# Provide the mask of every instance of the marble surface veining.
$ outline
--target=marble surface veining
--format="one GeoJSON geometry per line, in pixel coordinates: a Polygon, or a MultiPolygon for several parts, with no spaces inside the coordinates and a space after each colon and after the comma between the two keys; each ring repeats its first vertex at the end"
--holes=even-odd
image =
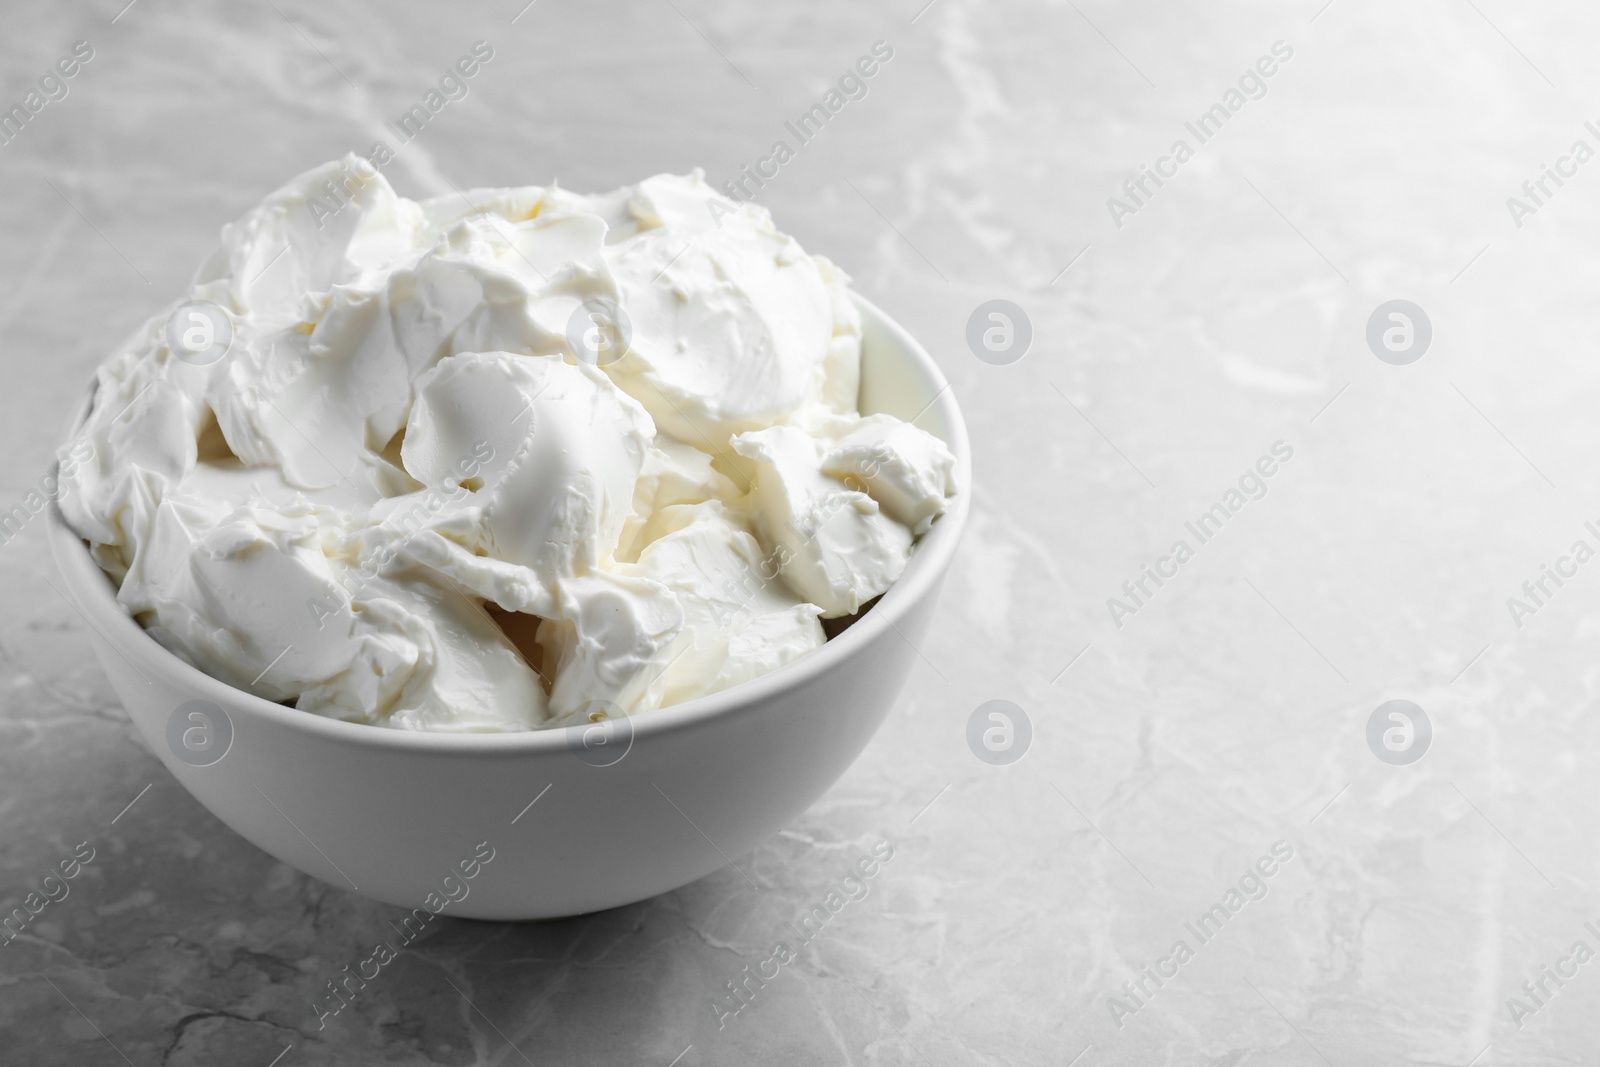
{"type": "Polygon", "coordinates": [[[82,40],[94,55],[0,152],[0,510],[27,501],[96,362],[186,282],[224,224],[293,172],[373,142],[479,39],[495,56],[388,169],[403,194],[552,180],[586,191],[700,165],[717,184],[759,160],[880,39],[894,55],[757,193],[785,229],[850,270],[859,288],[922,338],[947,373],[969,421],[975,458],[974,514],[921,663],[886,726],[852,770],[808,812],[739,861],[756,888],[729,869],[648,902],[570,921],[508,926],[446,919],[322,1031],[309,1010],[328,972],[366,953],[393,910],[299,875],[230,833],[174,783],[131,729],[55,579],[37,518],[0,544],[0,912],[16,906],[81,845],[94,858],[0,955],[0,1063],[21,1065],[732,1064],[1574,1064],[1591,1062],[1600,1034],[1597,657],[1600,571],[1575,544],[1599,546],[1597,309],[1600,149],[1599,12],[1588,4],[1453,0],[1182,4],[1170,0],[735,4],[730,0],[421,4],[111,0],[83,5],[10,2],[0,14],[0,104],[9,109],[82,40]],[[837,889],[848,866],[886,840],[894,857],[743,1010],[718,1022],[724,983],[767,956],[778,928],[837,889]],[[1033,724],[1025,758],[994,767],[968,748],[968,717],[988,700],[1011,700],[1033,724]],[[968,348],[968,317],[995,298],[1023,308],[1033,340],[1020,361],[995,366],[968,348]],[[1412,700],[1433,725],[1427,754],[1404,766],[1380,761],[1367,736],[1375,707],[1412,700]],[[1408,366],[1380,361],[1366,334],[1375,308],[1412,300],[1432,323],[1429,349],[1408,366]],[[1186,527],[1221,502],[1228,519],[1204,540],[1186,527]]]}

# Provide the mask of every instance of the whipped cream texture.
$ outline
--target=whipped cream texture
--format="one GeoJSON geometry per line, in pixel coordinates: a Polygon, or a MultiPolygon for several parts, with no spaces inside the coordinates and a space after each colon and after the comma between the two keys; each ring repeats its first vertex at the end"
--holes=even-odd
{"type": "Polygon", "coordinates": [[[821,619],[854,614],[893,583],[955,489],[953,456],[939,439],[890,415],[857,413],[862,328],[842,271],[775,229],[765,209],[718,195],[700,177],[663,175],[599,196],[541,187],[482,189],[418,203],[398,196],[370,163],[352,155],[300,175],[232,224],[181,300],[136,331],[100,369],[91,413],[62,452],[62,512],[118,589],[118,601],[166,648],[221,681],[315,714],[390,727],[444,731],[514,731],[633,714],[729,688],[791,661],[825,642],[821,619]],[[220,358],[197,359],[172,330],[209,309],[229,343],[220,358]]]}

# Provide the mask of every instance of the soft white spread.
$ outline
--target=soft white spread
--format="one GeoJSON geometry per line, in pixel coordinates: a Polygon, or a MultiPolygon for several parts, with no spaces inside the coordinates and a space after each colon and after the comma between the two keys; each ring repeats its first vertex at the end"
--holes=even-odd
{"type": "Polygon", "coordinates": [[[230,226],[184,298],[143,326],[101,367],[92,411],[65,453],[93,458],[63,466],[62,510],[119,589],[118,600],[165,647],[222,681],[316,714],[401,728],[452,731],[519,730],[641,712],[719,691],[784,665],[825,642],[820,619],[852,614],[891,585],[955,488],[953,456],[940,440],[890,415],[858,415],[861,326],[843,272],[775,229],[764,209],[727,200],[693,176],[661,175],[605,195],[583,196],[552,187],[480,190],[418,203],[397,196],[376,169],[354,156],[302,174],[230,226]],[[233,327],[230,349],[202,366],[168,345],[167,314],[190,300],[219,304],[233,327]]]}

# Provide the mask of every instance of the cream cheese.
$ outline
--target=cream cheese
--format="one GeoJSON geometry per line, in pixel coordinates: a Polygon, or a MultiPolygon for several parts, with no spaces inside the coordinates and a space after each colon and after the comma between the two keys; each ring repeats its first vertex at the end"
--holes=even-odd
{"type": "Polygon", "coordinates": [[[862,328],[842,271],[777,230],[765,210],[714,193],[699,175],[664,175],[593,197],[548,187],[482,189],[418,203],[401,198],[366,161],[350,157],[301,174],[231,225],[183,298],[135,332],[100,368],[92,411],[62,452],[91,458],[63,468],[63,513],[117,587],[119,601],[166,648],[223,681],[312,713],[399,728],[447,731],[514,731],[647,711],[732,687],[799,658],[826,640],[819,619],[851,614],[889,587],[955,490],[952,455],[934,436],[890,416],[857,414],[862,328]],[[168,314],[208,301],[232,330],[226,355],[202,366],[169,342],[168,314]],[[594,309],[604,313],[609,348],[589,345],[594,309]]]}

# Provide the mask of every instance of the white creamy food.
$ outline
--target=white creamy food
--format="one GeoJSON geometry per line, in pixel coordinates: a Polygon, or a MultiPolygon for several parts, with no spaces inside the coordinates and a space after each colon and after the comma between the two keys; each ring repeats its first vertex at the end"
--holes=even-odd
{"type": "Polygon", "coordinates": [[[954,490],[952,455],[940,440],[897,418],[857,414],[861,329],[843,272],[775,229],[763,208],[726,199],[693,176],[658,176],[608,194],[585,196],[550,187],[479,190],[418,203],[399,197],[368,162],[352,156],[301,175],[230,226],[184,298],[144,325],[101,369],[90,416],[61,453],[93,458],[63,466],[62,511],[118,588],[119,602],[164,646],[217,679],[312,713],[392,727],[449,731],[523,730],[643,711],[725,689],[794,660],[826,640],[820,619],[854,614],[893,583],[954,490]],[[225,355],[207,364],[170,340],[169,313],[191,301],[220,305],[233,334],[225,355]]]}

